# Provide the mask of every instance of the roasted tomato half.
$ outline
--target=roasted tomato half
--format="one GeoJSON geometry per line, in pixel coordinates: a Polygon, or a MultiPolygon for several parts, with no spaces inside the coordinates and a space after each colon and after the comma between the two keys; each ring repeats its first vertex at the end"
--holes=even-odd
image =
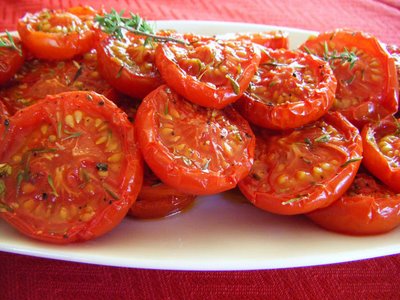
{"type": "Polygon", "coordinates": [[[400,193],[400,121],[392,117],[387,117],[387,118],[378,122],[365,125],[361,134],[362,134],[364,153],[363,165],[374,175],[396,192],[400,193]]]}
{"type": "Polygon", "coordinates": [[[180,191],[165,184],[152,172],[150,168],[145,165],[144,171],[144,177],[143,184],[136,201],[129,211],[129,215],[133,216],[133,217],[142,219],[159,218],[174,215],[181,212],[186,208],[192,204],[196,197],[195,195],[187,194],[180,191]]]}
{"type": "Polygon", "coordinates": [[[35,59],[26,62],[22,68],[15,76],[13,80],[6,86],[0,90],[0,98],[7,106],[10,112],[13,113],[20,109],[33,104],[48,95],[53,95],[62,92],[78,90],[93,91],[104,95],[113,101],[117,96],[115,91],[101,76],[97,69],[97,56],[95,51],[91,51],[73,60],[57,61],[46,61],[35,59]]]}
{"type": "Polygon", "coordinates": [[[340,112],[346,116],[353,124],[360,128],[366,123],[370,121],[376,121],[396,112],[398,108],[398,99],[397,95],[398,89],[397,75],[394,60],[388,53],[381,43],[373,36],[361,32],[357,32],[341,29],[335,31],[322,33],[316,37],[312,37],[301,46],[302,50],[315,54],[329,62],[337,79],[338,85],[336,93],[336,100],[333,105],[332,109],[340,112]]]}
{"type": "Polygon", "coordinates": [[[264,32],[258,32],[238,33],[219,35],[216,37],[221,39],[244,40],[248,40],[254,43],[262,46],[269,49],[289,49],[289,44],[288,33],[281,31],[266,31],[264,32]]]}
{"type": "Polygon", "coordinates": [[[24,60],[24,56],[22,50],[22,46],[19,38],[8,34],[0,34],[0,40],[3,44],[12,46],[14,47],[0,47],[0,85],[2,85],[12,78],[18,70],[22,67],[24,60]]]}
{"type": "Polygon", "coordinates": [[[104,234],[119,224],[135,201],[143,180],[143,170],[141,156],[136,146],[133,126],[122,111],[104,96],[91,92],[70,92],[48,97],[36,104],[19,111],[9,119],[8,126],[3,127],[0,134],[2,141],[0,145],[0,216],[22,233],[35,239],[55,243],[68,243],[88,240],[104,234]]]}
{"type": "Polygon", "coordinates": [[[235,104],[235,108],[249,121],[259,126],[274,129],[286,129],[299,127],[316,120],[325,114],[332,105],[334,101],[336,86],[336,80],[331,69],[327,63],[316,57],[305,53],[286,50],[271,50],[265,49],[262,56],[262,60],[258,69],[251,82],[249,87],[242,97],[235,104]]]}
{"type": "MultiPolygon", "coordinates": [[[[98,47],[99,65],[99,71],[110,84],[118,90],[132,97],[142,99],[150,92],[162,84],[163,82],[154,62],[155,48],[157,47],[157,43],[153,41],[149,41],[146,37],[128,33],[122,39],[118,39],[112,36],[105,38],[100,42],[98,47]]],[[[169,34],[168,32],[161,32],[157,35],[164,36],[169,34]]]]}
{"type": "Polygon", "coordinates": [[[223,110],[219,110],[201,107],[186,100],[168,87],[163,85],[145,97],[137,112],[135,123],[137,130],[138,141],[145,160],[154,173],[166,184],[188,194],[213,194],[234,188],[239,180],[245,177],[249,172],[253,162],[255,140],[254,135],[247,121],[236,112],[233,108],[229,107],[223,110]]]}
{"type": "Polygon", "coordinates": [[[396,228],[400,223],[400,196],[381,183],[372,176],[365,173],[359,173],[348,191],[338,200],[328,207],[314,211],[307,215],[315,223],[326,229],[337,232],[354,235],[368,235],[384,233],[396,228]]]}
{"type": "Polygon", "coordinates": [[[336,200],[347,190],[354,178],[361,162],[362,148],[361,138],[357,129],[352,125],[339,113],[329,113],[319,120],[311,124],[295,130],[280,132],[275,132],[263,130],[256,131],[256,144],[254,164],[250,173],[245,179],[239,182],[239,188],[249,201],[261,209],[278,214],[290,215],[306,213],[322,207],[326,207],[336,200]]]}
{"type": "Polygon", "coordinates": [[[75,56],[89,51],[93,47],[95,40],[95,35],[92,29],[93,21],[96,11],[89,7],[74,7],[64,10],[51,10],[45,9],[34,14],[28,13],[19,20],[17,28],[23,44],[37,58],[52,60],[61,60],[73,58],[75,56]]]}
{"type": "Polygon", "coordinates": [[[260,59],[259,48],[248,40],[238,41],[227,40],[201,39],[196,40],[192,37],[189,43],[183,44],[172,42],[163,43],[158,46],[156,50],[156,65],[164,81],[172,88],[188,100],[201,106],[220,109],[237,100],[244,93],[257,69],[260,59]]]}

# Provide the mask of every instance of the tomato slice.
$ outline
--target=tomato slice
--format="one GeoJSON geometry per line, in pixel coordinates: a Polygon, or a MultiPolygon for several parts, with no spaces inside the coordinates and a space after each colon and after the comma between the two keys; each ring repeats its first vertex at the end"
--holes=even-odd
{"type": "Polygon", "coordinates": [[[154,173],[166,184],[188,194],[211,194],[221,192],[235,187],[238,181],[247,175],[253,162],[255,139],[248,122],[239,115],[233,108],[229,107],[223,110],[210,109],[199,106],[187,101],[168,87],[163,85],[145,97],[137,112],[135,123],[137,127],[138,141],[145,160],[154,173]]]}
{"type": "Polygon", "coordinates": [[[1,132],[0,161],[1,176],[0,183],[0,216],[22,233],[39,240],[55,243],[68,243],[88,240],[104,234],[116,226],[122,220],[137,197],[143,178],[141,155],[136,146],[134,135],[134,128],[122,111],[106,98],[93,92],[69,92],[48,97],[36,104],[19,111],[9,119],[9,125],[1,132]]]}
{"type": "Polygon", "coordinates": [[[361,133],[363,141],[364,154],[363,165],[374,175],[396,192],[400,193],[400,120],[397,120],[393,117],[388,117],[379,122],[365,125],[361,133]]]}
{"type": "Polygon", "coordinates": [[[398,107],[398,99],[397,95],[398,87],[396,69],[393,58],[391,58],[380,42],[373,36],[360,32],[355,32],[343,29],[339,29],[331,32],[322,33],[316,37],[312,37],[301,46],[301,49],[319,56],[330,62],[330,63],[338,82],[338,87],[336,93],[336,100],[332,108],[333,110],[338,111],[345,115],[351,122],[360,128],[369,121],[376,121],[396,112],[398,107]]]}
{"type": "Polygon", "coordinates": [[[192,204],[196,197],[195,195],[183,193],[165,184],[152,172],[150,168],[145,165],[144,172],[144,179],[143,184],[136,201],[129,210],[129,215],[138,218],[143,219],[160,218],[173,215],[179,213],[192,204]]]}
{"type": "Polygon", "coordinates": [[[386,186],[377,181],[374,177],[365,173],[358,173],[353,183],[345,195],[328,207],[314,211],[307,215],[313,222],[326,229],[337,232],[353,235],[369,235],[385,233],[392,230],[400,225],[400,195],[392,191],[386,186]]]}
{"type": "Polygon", "coordinates": [[[235,108],[249,121],[259,126],[274,129],[286,129],[299,127],[316,120],[326,113],[333,103],[337,83],[329,64],[314,56],[304,53],[285,50],[272,50],[264,49],[262,59],[259,68],[252,80],[249,87],[242,97],[235,104],[235,108]]]}
{"type": "Polygon", "coordinates": [[[250,173],[245,179],[239,182],[239,188],[248,200],[261,209],[278,214],[291,215],[304,213],[327,206],[337,199],[347,190],[355,176],[361,161],[362,149],[361,137],[357,129],[353,126],[339,113],[329,113],[319,120],[305,127],[289,131],[281,132],[263,131],[256,133],[256,144],[254,164],[250,173]]]}
{"type": "MultiPolygon", "coordinates": [[[[386,48],[389,53],[393,59],[394,59],[397,72],[397,76],[399,84],[400,87],[400,47],[396,45],[386,45],[386,48]]],[[[400,106],[400,103],[399,104],[400,106]]]]}
{"type": "MultiPolygon", "coordinates": [[[[150,92],[162,84],[163,82],[154,62],[155,49],[158,43],[148,41],[146,37],[133,34],[127,33],[123,39],[117,39],[111,36],[103,39],[97,48],[99,59],[99,71],[110,84],[118,90],[132,97],[142,99],[150,92]]],[[[157,34],[163,36],[168,35],[168,32],[161,32],[157,34]]]]}
{"type": "MultiPolygon", "coordinates": [[[[15,46],[19,48],[21,52],[17,51],[16,49],[10,48],[6,48],[0,47],[0,85],[2,85],[9,81],[22,66],[24,62],[24,56],[21,47],[21,43],[18,37],[13,36],[12,39],[15,45],[15,46]]],[[[10,43],[8,36],[4,34],[0,34],[0,40],[8,44],[10,43]]]]}
{"type": "Polygon", "coordinates": [[[196,40],[192,38],[190,44],[182,44],[171,42],[164,43],[159,45],[156,50],[155,59],[156,65],[162,77],[167,84],[188,100],[201,106],[220,109],[237,100],[241,96],[248,86],[257,69],[261,57],[258,48],[254,44],[247,40],[239,41],[223,40],[223,39],[216,40],[208,38],[200,38],[196,40]]]}
{"type": "Polygon", "coordinates": [[[74,7],[64,10],[52,10],[44,9],[34,14],[28,13],[20,19],[17,25],[17,29],[23,43],[35,57],[43,59],[54,60],[61,60],[73,58],[75,56],[87,52],[92,48],[95,41],[95,35],[92,29],[93,19],[96,14],[95,10],[89,7],[74,7]]]}
{"type": "Polygon", "coordinates": [[[33,104],[38,100],[42,99],[46,96],[68,91],[79,90],[94,91],[103,95],[112,100],[116,99],[117,95],[115,91],[101,76],[97,70],[97,55],[95,51],[91,51],[73,60],[57,61],[44,61],[36,59],[26,61],[23,67],[16,75],[14,79],[5,88],[0,90],[0,97],[8,107],[10,113],[14,113],[20,109],[33,104]]]}
{"type": "Polygon", "coordinates": [[[221,39],[242,40],[249,40],[254,43],[270,49],[289,49],[289,41],[287,32],[279,31],[266,31],[262,32],[258,32],[238,33],[219,35],[216,37],[221,39]]]}

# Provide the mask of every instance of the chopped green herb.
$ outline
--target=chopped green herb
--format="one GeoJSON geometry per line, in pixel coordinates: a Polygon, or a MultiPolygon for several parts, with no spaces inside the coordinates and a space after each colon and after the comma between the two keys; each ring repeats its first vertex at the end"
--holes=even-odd
{"type": "Polygon", "coordinates": [[[0,198],[4,198],[6,190],[6,186],[3,180],[1,178],[0,181],[0,198]]]}
{"type": "Polygon", "coordinates": [[[79,137],[82,135],[82,132],[72,132],[65,130],[63,131],[67,134],[69,135],[65,137],[61,140],[65,140],[79,137]]]}
{"type": "Polygon", "coordinates": [[[104,189],[113,199],[118,200],[119,198],[117,194],[110,189],[107,185],[103,184],[103,187],[104,189]]]}
{"type": "Polygon", "coordinates": [[[52,194],[57,197],[59,196],[55,188],[53,179],[51,175],[48,175],[48,182],[52,190],[52,194]]]}
{"type": "Polygon", "coordinates": [[[96,165],[96,169],[100,171],[108,171],[108,164],[104,163],[97,163],[96,165]]]}
{"type": "Polygon", "coordinates": [[[6,163],[1,163],[0,166],[0,177],[4,177],[8,176],[12,174],[12,169],[11,165],[10,165],[6,163]]]}
{"type": "Polygon", "coordinates": [[[0,38],[0,47],[5,48],[13,49],[17,51],[20,56],[22,56],[22,52],[21,48],[16,45],[12,36],[10,33],[11,32],[6,31],[7,39],[5,38],[0,38]]]}
{"type": "Polygon", "coordinates": [[[300,201],[306,197],[307,197],[310,195],[308,194],[304,195],[298,195],[297,197],[293,198],[290,199],[286,201],[281,203],[282,205],[286,205],[296,202],[300,201]]]}
{"type": "Polygon", "coordinates": [[[323,134],[325,135],[321,135],[320,137],[314,139],[315,142],[321,143],[325,143],[329,141],[330,139],[330,135],[328,134],[323,134]]]}
{"type": "Polygon", "coordinates": [[[340,166],[341,167],[343,168],[352,163],[357,162],[363,159],[361,158],[363,157],[355,157],[357,158],[350,159],[340,166]]]}
{"type": "Polygon", "coordinates": [[[240,86],[237,81],[228,74],[225,76],[230,82],[232,87],[235,94],[238,95],[240,94],[240,86]]]}

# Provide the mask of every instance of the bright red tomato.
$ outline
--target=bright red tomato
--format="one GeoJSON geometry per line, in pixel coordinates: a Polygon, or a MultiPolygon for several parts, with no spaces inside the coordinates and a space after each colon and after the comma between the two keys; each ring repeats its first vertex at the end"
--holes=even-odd
{"type": "Polygon", "coordinates": [[[129,215],[134,217],[143,219],[156,218],[161,218],[179,213],[192,204],[196,197],[195,195],[183,193],[161,182],[153,172],[145,165],[144,179],[143,184],[136,201],[129,211],[129,215]]]}
{"type": "Polygon", "coordinates": [[[188,100],[201,106],[220,109],[237,100],[247,88],[251,80],[257,69],[260,59],[259,48],[249,41],[245,40],[241,41],[204,39],[200,38],[196,40],[192,38],[190,44],[182,44],[171,42],[164,43],[159,45],[156,50],[156,65],[164,81],[172,88],[188,100]]]}
{"type": "Polygon", "coordinates": [[[143,174],[141,155],[136,146],[133,126],[122,111],[106,98],[93,92],[70,92],[48,97],[36,104],[19,111],[9,119],[9,124],[1,130],[0,159],[1,163],[0,168],[0,216],[22,233],[35,239],[55,243],[68,243],[88,240],[104,234],[120,223],[135,200],[142,184],[143,174]]]}
{"type": "Polygon", "coordinates": [[[322,33],[316,37],[312,37],[301,46],[301,49],[319,56],[323,58],[329,62],[333,70],[338,82],[338,86],[336,94],[336,100],[333,105],[332,109],[340,112],[346,116],[352,123],[361,128],[366,123],[370,121],[376,121],[396,112],[398,107],[398,84],[395,64],[393,59],[375,37],[361,32],[355,32],[347,30],[339,29],[337,31],[322,33]]]}
{"type": "Polygon", "coordinates": [[[265,49],[263,52],[261,63],[247,90],[244,94],[235,104],[235,108],[249,121],[259,126],[274,129],[286,129],[299,127],[316,120],[325,114],[333,104],[337,83],[329,64],[314,56],[305,53],[286,50],[271,50],[265,49]]]}
{"type": "Polygon", "coordinates": [[[361,133],[363,141],[364,154],[363,165],[375,176],[381,180],[392,189],[400,194],[400,120],[397,120],[393,117],[387,117],[387,118],[377,123],[373,123],[365,125],[361,133]]]}
{"type": "MultiPolygon", "coordinates": [[[[122,40],[114,37],[110,36],[101,40],[97,48],[99,59],[99,71],[108,82],[119,91],[132,97],[142,99],[150,92],[162,84],[163,82],[154,62],[155,49],[158,43],[148,41],[146,37],[127,33],[122,40]]],[[[169,35],[169,32],[161,32],[157,35],[164,36],[169,35]]]]}
{"type": "MultiPolygon", "coordinates": [[[[15,49],[11,48],[7,48],[1,47],[0,50],[0,85],[2,85],[9,81],[22,66],[24,61],[24,57],[20,40],[18,37],[13,36],[12,41],[16,47],[20,49],[19,51],[15,49]]],[[[10,44],[10,40],[6,34],[1,34],[0,39],[3,43],[10,44]]]]}
{"type": "Polygon", "coordinates": [[[188,194],[211,194],[221,192],[235,187],[238,181],[247,175],[253,162],[255,139],[248,122],[244,119],[232,108],[228,107],[224,110],[209,109],[193,104],[174,92],[168,87],[163,85],[145,97],[137,112],[135,123],[137,127],[138,141],[145,160],[154,173],[166,184],[188,194]]]}
{"type": "Polygon", "coordinates": [[[269,49],[289,49],[289,44],[288,33],[280,31],[268,31],[264,32],[244,33],[225,34],[223,35],[218,35],[217,38],[225,39],[240,40],[249,40],[254,43],[262,46],[269,49]]]}
{"type": "Polygon", "coordinates": [[[337,232],[354,235],[368,235],[385,233],[395,228],[400,225],[400,195],[392,191],[387,187],[378,182],[375,178],[365,173],[358,173],[350,188],[345,195],[328,207],[314,211],[307,215],[315,223],[326,229],[337,232]]]}
{"type": "Polygon", "coordinates": [[[278,214],[290,215],[306,213],[322,207],[326,207],[336,200],[347,190],[354,178],[361,162],[362,148],[361,138],[357,129],[353,126],[339,113],[329,113],[316,122],[302,128],[284,132],[262,131],[256,134],[256,144],[254,164],[250,173],[245,179],[239,182],[239,188],[249,201],[261,209],[278,214]]]}
{"type": "Polygon", "coordinates": [[[37,59],[26,61],[23,67],[15,76],[14,80],[9,83],[6,88],[0,90],[0,99],[4,101],[11,113],[14,113],[20,109],[33,104],[38,100],[42,99],[46,96],[68,91],[80,90],[93,91],[104,95],[113,101],[117,96],[115,91],[101,76],[97,70],[97,53],[93,51],[73,60],[57,61],[42,61],[37,59]]]}
{"type": "Polygon", "coordinates": [[[96,11],[89,7],[75,7],[65,10],[51,10],[45,9],[34,14],[28,13],[18,21],[17,29],[23,43],[35,57],[43,59],[54,60],[61,60],[73,58],[75,56],[89,51],[93,47],[95,40],[95,35],[92,26],[93,21],[96,11]]]}

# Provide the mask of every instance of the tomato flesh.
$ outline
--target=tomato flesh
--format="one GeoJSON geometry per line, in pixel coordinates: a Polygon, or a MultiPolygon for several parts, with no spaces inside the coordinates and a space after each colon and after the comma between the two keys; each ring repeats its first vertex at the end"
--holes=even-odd
{"type": "Polygon", "coordinates": [[[266,128],[277,129],[286,129],[299,127],[316,120],[326,113],[333,103],[336,86],[336,80],[328,64],[314,56],[298,52],[286,50],[278,50],[272,51],[265,48],[260,65],[247,90],[244,94],[234,105],[238,110],[246,119],[255,124],[266,128]]]}
{"type": "Polygon", "coordinates": [[[378,181],[372,176],[362,172],[357,175],[353,183],[345,195],[328,207],[314,211],[307,215],[310,219],[320,226],[326,229],[337,232],[354,235],[370,235],[388,232],[400,225],[400,196],[378,181]]]}
{"type": "Polygon", "coordinates": [[[186,100],[174,92],[168,87],[164,85],[152,92],[144,99],[137,112],[135,123],[137,127],[138,141],[145,160],[154,173],[165,183],[183,192],[191,194],[212,194],[234,188],[239,180],[246,176],[250,169],[253,161],[255,140],[249,124],[231,107],[221,110],[211,109],[198,106],[186,100]]]}
{"type": "Polygon", "coordinates": [[[92,49],[95,38],[94,32],[92,29],[93,18],[97,12],[89,7],[74,7],[66,10],[51,10],[45,9],[34,14],[28,13],[18,21],[17,29],[23,43],[35,57],[43,59],[54,60],[61,60],[73,58],[75,56],[87,52],[92,49]]]}
{"type": "MultiPolygon", "coordinates": [[[[21,53],[14,49],[8,48],[0,48],[0,85],[2,85],[9,81],[22,66],[24,61],[24,56],[21,47],[21,43],[18,37],[13,36],[13,40],[15,45],[21,49],[21,53]]],[[[0,35],[0,39],[7,43],[11,42],[6,35],[0,35]]]]}
{"type": "Polygon", "coordinates": [[[21,70],[15,76],[14,80],[10,81],[9,84],[0,90],[0,97],[7,106],[11,114],[20,109],[33,104],[38,100],[42,99],[48,95],[52,95],[62,92],[78,90],[94,91],[101,94],[112,100],[116,99],[116,93],[112,87],[103,79],[97,70],[97,55],[95,51],[91,51],[73,60],[57,61],[59,62],[49,61],[44,61],[36,59],[26,61],[21,70]]]}
{"type": "Polygon", "coordinates": [[[305,213],[330,204],[341,196],[350,185],[357,171],[361,161],[362,148],[361,139],[357,129],[350,124],[342,115],[330,113],[318,121],[302,128],[281,132],[275,132],[262,130],[256,133],[256,144],[254,164],[250,173],[245,179],[239,182],[239,188],[249,201],[259,208],[273,213],[289,215],[305,213]]]}
{"type": "Polygon", "coordinates": [[[389,117],[377,123],[373,123],[365,125],[361,133],[363,140],[364,155],[363,164],[372,174],[381,180],[393,190],[400,193],[400,129],[399,120],[397,120],[393,117],[389,117]]]}
{"type": "Polygon", "coordinates": [[[2,195],[0,202],[0,216],[23,233],[36,239],[56,243],[65,243],[88,240],[108,232],[120,222],[136,199],[142,180],[142,167],[140,154],[136,147],[134,137],[134,129],[124,113],[104,97],[92,92],[70,92],[48,97],[38,103],[20,111],[9,119],[9,124],[2,132],[3,139],[0,150],[2,195]]]}
{"type": "Polygon", "coordinates": [[[397,94],[398,88],[396,69],[394,61],[376,38],[370,35],[364,33],[338,29],[337,31],[322,33],[316,37],[312,37],[301,46],[301,49],[319,56],[330,62],[332,68],[337,79],[338,85],[336,93],[336,99],[332,109],[340,112],[356,126],[361,127],[366,123],[370,121],[376,121],[396,112],[398,108],[398,98],[397,94]]]}
{"type": "Polygon", "coordinates": [[[172,88],[188,100],[196,104],[207,107],[220,109],[237,100],[243,93],[248,86],[257,69],[260,59],[259,49],[250,42],[245,40],[241,41],[201,39],[197,41],[191,42],[189,46],[170,42],[159,45],[156,50],[156,65],[164,81],[172,88]]]}

